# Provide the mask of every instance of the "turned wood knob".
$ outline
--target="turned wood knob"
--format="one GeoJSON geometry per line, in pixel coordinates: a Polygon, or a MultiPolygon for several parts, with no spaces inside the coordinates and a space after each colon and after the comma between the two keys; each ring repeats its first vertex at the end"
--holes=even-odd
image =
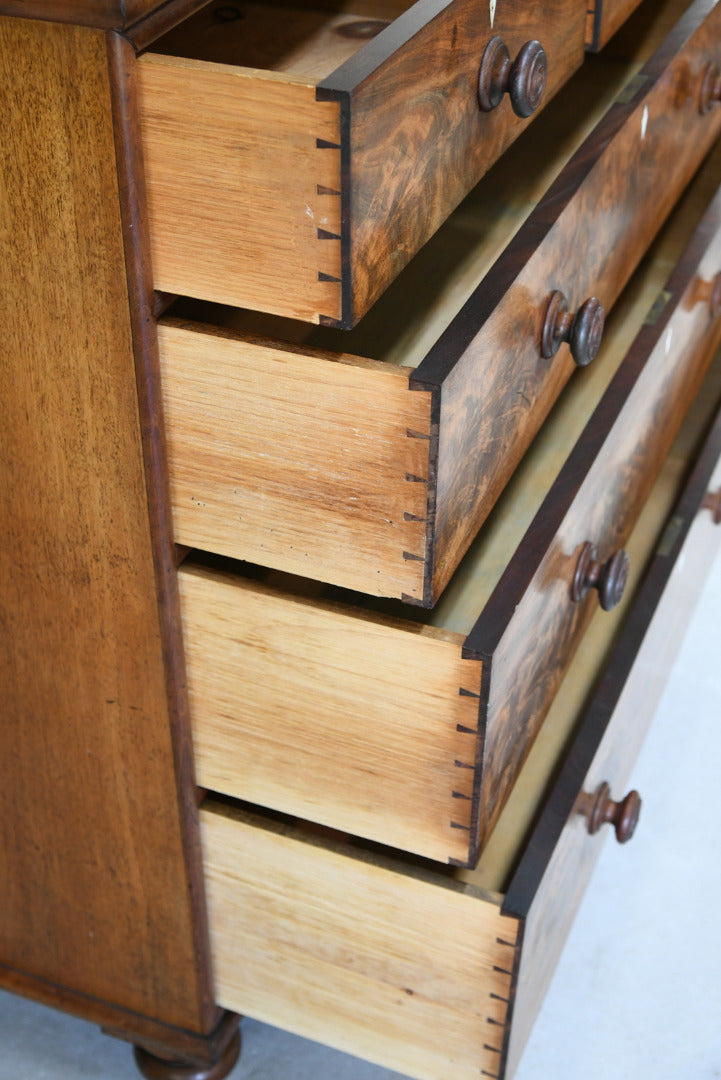
{"type": "Polygon", "coordinates": [[[605,824],[613,825],[617,841],[624,844],[632,838],[638,823],[642,802],[638,792],[634,790],[630,791],[622,801],[616,802],[610,798],[610,785],[604,781],[593,794],[582,792],[576,802],[575,811],[586,817],[588,831],[592,836],[605,824]]]}
{"type": "Polygon", "coordinates": [[[718,65],[713,62],[709,62],[705,67],[701,79],[699,97],[699,110],[702,115],[706,114],[710,111],[714,104],[721,101],[721,71],[718,65]]]}
{"type": "Polygon", "coordinates": [[[572,600],[579,603],[592,587],[598,590],[602,610],[611,611],[621,600],[627,582],[630,563],[627,553],[621,549],[604,562],[598,560],[596,546],[587,541],[582,546],[572,584],[572,600]]]}
{"type": "Polygon", "coordinates": [[[714,524],[721,524],[721,488],[716,492],[707,492],[701,504],[701,508],[710,510],[714,524]]]}
{"type": "Polygon", "coordinates": [[[491,111],[499,105],[505,93],[509,94],[513,111],[521,118],[529,117],[538,107],[545,91],[547,78],[547,57],[541,44],[535,40],[524,43],[515,60],[511,61],[507,47],[499,36],[493,36],[485,48],[480,67],[478,86],[478,96],[480,107],[483,111],[491,111]]]}
{"type": "Polygon", "coordinates": [[[605,311],[598,298],[592,297],[583,303],[575,315],[569,312],[567,302],[563,294],[557,290],[550,295],[543,325],[541,343],[541,353],[544,358],[549,359],[553,357],[564,340],[568,342],[574,360],[579,367],[587,366],[597,355],[600,347],[605,324],[605,311]]]}

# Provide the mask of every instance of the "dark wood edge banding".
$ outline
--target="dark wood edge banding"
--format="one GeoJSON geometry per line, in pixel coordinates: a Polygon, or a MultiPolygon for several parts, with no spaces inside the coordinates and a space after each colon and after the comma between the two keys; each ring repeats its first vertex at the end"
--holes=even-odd
{"type": "Polygon", "coordinates": [[[351,329],[355,322],[353,308],[353,295],[351,265],[352,252],[351,219],[351,112],[349,95],[343,92],[329,91],[319,87],[316,91],[316,101],[336,101],[339,109],[340,155],[340,188],[341,212],[340,216],[341,230],[340,242],[341,250],[341,318],[339,319],[320,314],[319,319],[320,325],[344,329],[351,329]]]}
{"type": "Polygon", "coordinates": [[[516,944],[511,972],[508,1007],[506,1015],[506,1023],[503,1036],[499,1066],[499,1075],[504,1078],[509,1050],[514,1010],[518,987],[525,931],[525,917],[518,917],[516,944]]]}
{"type": "Polygon", "coordinates": [[[586,46],[586,51],[595,53],[599,51],[600,47],[600,40],[602,24],[603,4],[602,0],[597,0],[593,13],[593,27],[592,40],[590,44],[586,46]]]}
{"type": "Polygon", "coordinates": [[[214,1004],[195,778],[176,570],[160,380],[157,328],[153,313],[155,300],[152,275],[137,107],[135,56],[131,44],[118,33],[109,33],[106,38],[131,324],[148,507],[167,690],[168,710],[171,724],[180,829],[185,856],[196,961],[197,993],[203,1034],[216,1027],[220,1013],[214,1004]]]}
{"type": "Polygon", "coordinates": [[[350,94],[398,51],[407,45],[409,41],[450,5],[454,0],[418,0],[408,10],[394,20],[325,79],[319,83],[319,89],[350,94]]]}
{"type": "Polygon", "coordinates": [[[523,919],[527,916],[553,851],[573,808],[574,803],[627,680],[635,659],[708,486],[711,475],[721,455],[721,410],[713,420],[700,453],[670,518],[674,528],[663,535],[641,581],[631,610],[620,632],[610,657],[581,721],[571,747],[554,782],[552,791],[534,828],[505,895],[502,913],[523,919]]]}
{"type": "Polygon", "coordinates": [[[467,867],[474,867],[477,863],[480,855],[482,782],[484,778],[484,769],[485,737],[486,733],[492,669],[492,658],[483,659],[481,670],[481,680],[476,742],[471,812],[471,826],[468,855],[467,867]]]}
{"type": "Polygon", "coordinates": [[[210,1064],[214,1057],[233,1036],[239,1020],[234,1013],[222,1013],[215,1027],[206,1036],[166,1024],[34,975],[0,964],[3,989],[50,1007],[63,1011],[99,1026],[108,1034],[129,1042],[138,1042],[171,1055],[184,1056],[191,1062],[203,1065],[210,1064]]]}
{"type": "Polygon", "coordinates": [[[401,600],[406,603],[417,607],[430,608],[433,604],[433,543],[437,506],[437,477],[439,445],[441,397],[439,387],[425,387],[415,386],[411,389],[421,389],[431,393],[430,412],[430,434],[421,436],[429,439],[426,513],[424,519],[426,524],[424,546],[424,563],[421,596],[402,595],[401,600]]]}
{"type": "Polygon", "coordinates": [[[450,324],[423,359],[411,377],[411,385],[441,385],[478,333],[480,328],[502,301],[528,260],[550,231],[617,134],[664,74],[670,62],[714,7],[714,0],[696,0],[642,69],[631,81],[632,93],[624,94],[611,107],[573,156],[450,324]]]}
{"type": "Polygon", "coordinates": [[[464,657],[484,660],[495,651],[517,606],[528,587],[583,481],[590,461],[594,460],[678,306],[684,293],[693,281],[702,258],[721,226],[721,190],[709,206],[664,288],[670,298],[663,306],[656,321],[643,325],[517,549],[467,639],[463,651],[464,657]]]}

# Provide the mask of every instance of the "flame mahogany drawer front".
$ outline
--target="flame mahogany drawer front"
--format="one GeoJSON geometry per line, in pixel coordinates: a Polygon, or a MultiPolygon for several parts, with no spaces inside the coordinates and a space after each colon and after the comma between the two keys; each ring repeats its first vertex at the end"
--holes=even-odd
{"type": "Polygon", "coordinates": [[[613,829],[621,843],[631,838],[638,819],[640,796],[627,788],[634,762],[684,628],[721,538],[709,511],[697,512],[721,449],[721,425],[717,422],[687,489],[674,510],[597,689],[575,733],[567,756],[547,796],[530,768],[522,775],[517,796],[543,810],[531,831],[508,824],[501,854],[483,858],[476,871],[433,872],[334,840],[304,835],[302,831],[208,801],[201,810],[217,998],[227,1007],[347,1051],[420,1080],[476,1080],[480,1076],[511,1079],[597,858],[603,837],[613,829]],[[667,633],[670,620],[678,634],[667,633]]]}
{"type": "Polygon", "coordinates": [[[216,0],[154,45],[138,64],[154,274],[158,289],[345,327],[358,320],[476,182],[556,90],[582,62],[586,13],[579,0],[507,0],[496,5],[474,0],[391,0],[387,5],[368,0],[344,6],[352,15],[305,10],[302,4],[227,3],[216,0]],[[480,68],[489,42],[491,47],[481,81],[480,68]],[[506,52],[513,66],[503,76],[506,52]]]}
{"type": "MultiPolygon", "coordinates": [[[[647,325],[643,326],[503,575],[510,540],[543,481],[569,453],[563,413],[524,467],[499,507],[493,530],[483,534],[427,623],[341,603],[310,593],[305,582],[294,582],[294,590],[205,566],[188,564],[178,572],[199,783],[204,787],[445,862],[473,864],[498,817],[597,603],[610,610],[620,599],[628,569],[623,547],[720,339],[721,198],[716,198],[694,234],[647,325]]],[[[701,173],[635,285],[638,299],[617,311],[604,361],[609,372],[619,365],[631,325],[640,323],[665,280],[658,272],[682,234],[684,221],[718,177],[718,157],[701,173]]],[[[581,385],[563,403],[566,418],[587,409],[593,387],[581,385]]]]}
{"type": "MultiPolygon", "coordinates": [[[[175,530],[178,543],[372,594],[397,597],[429,607],[436,601],[573,371],[593,359],[608,311],[721,128],[721,108],[701,109],[708,66],[721,59],[721,5],[696,0],[640,71],[633,58],[603,57],[568,88],[579,106],[573,128],[560,96],[506,155],[502,169],[487,177],[356,331],[306,330],[298,324],[191,302],[160,322],[160,343],[175,530]],[[548,145],[561,146],[560,174],[548,190],[548,145]],[[586,104],[603,116],[585,139],[577,126],[586,104]],[[580,148],[561,169],[573,139],[580,148]],[[450,257],[455,255],[454,275],[444,276],[450,257]],[[529,199],[541,199],[529,217],[529,199]]],[[[659,29],[649,10],[646,44],[659,29]]],[[[684,5],[668,3],[664,11],[677,13],[684,5]]]]}

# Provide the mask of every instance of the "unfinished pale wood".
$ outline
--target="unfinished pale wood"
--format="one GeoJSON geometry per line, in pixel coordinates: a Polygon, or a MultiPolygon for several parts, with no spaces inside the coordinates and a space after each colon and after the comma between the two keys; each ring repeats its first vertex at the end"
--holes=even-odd
{"type": "MultiPolygon", "coordinates": [[[[718,157],[709,159],[610,320],[604,351],[586,377],[573,385],[497,507],[493,518],[435,611],[397,614],[392,623],[377,614],[334,604],[296,581],[297,596],[289,596],[281,574],[272,589],[243,578],[220,577],[210,570],[181,569],[192,712],[201,781],[208,788],[444,861],[468,859],[469,796],[480,782],[480,820],[471,823],[485,842],[519,769],[583,631],[540,634],[547,616],[577,618],[569,599],[567,573],[577,546],[562,535],[551,547],[494,654],[486,726],[476,748],[478,723],[489,689],[479,697],[481,673],[461,675],[461,649],[555,477],[625,355],[716,188],[718,157]],[[528,716],[518,692],[534,693],[548,682],[551,687],[528,716]],[[438,694],[432,674],[442,664],[446,696],[438,694]],[[534,648],[527,648],[528,626],[534,627],[534,648]],[[555,600],[549,604],[547,580],[554,582],[555,600]]],[[[698,349],[710,323],[706,305],[680,306],[669,329],[676,344],[665,353],[668,334],[618,420],[617,430],[581,491],[582,501],[568,515],[578,529],[601,519],[607,529],[608,499],[599,499],[599,484],[612,491],[638,437],[638,425],[649,429],[649,414],[669,408],[678,416],[709,356],[698,349]]],[[[636,492],[631,520],[637,513],[656,465],[657,447],[652,436],[639,451],[648,475],[639,472],[630,488],[636,492]]],[[[707,250],[697,272],[710,278],[721,240],[707,250]]],[[[667,437],[672,421],[659,418],[658,436],[667,437]]]]}
{"type": "Polygon", "coordinates": [[[188,664],[188,680],[197,754],[198,778],[202,786],[359,834],[442,861],[467,859],[481,664],[461,659],[459,640],[387,621],[374,621],[349,609],[329,608],[197,568],[182,567],[179,574],[188,664]]]}
{"type": "Polygon", "coordinates": [[[316,102],[315,85],[291,82],[283,75],[148,53],[138,61],[139,85],[155,284],[162,291],[196,295],[242,306],[259,306],[277,312],[280,291],[283,313],[314,323],[322,316],[340,319],[340,115],[337,102],[316,102]]]}
{"type": "MultiPolygon", "coordinates": [[[[145,139],[151,161],[162,157],[180,192],[187,177],[189,199],[214,202],[214,173],[233,185],[249,144],[257,144],[258,157],[270,178],[290,176],[292,184],[267,190],[262,211],[273,236],[288,232],[300,241],[306,228],[301,216],[307,204],[323,232],[321,248],[342,247],[342,310],[340,316],[333,310],[327,281],[319,283],[314,295],[326,300],[325,307],[294,307],[304,293],[286,293],[288,272],[282,249],[275,250],[267,237],[262,257],[275,271],[255,287],[253,273],[246,281],[220,249],[214,279],[209,267],[213,260],[204,231],[177,236],[179,200],[152,200],[151,220],[159,251],[173,250],[175,286],[165,285],[169,264],[155,259],[159,289],[347,327],[355,324],[477,181],[527,125],[508,105],[488,113],[479,109],[476,84],[483,45],[494,31],[505,36],[514,53],[530,38],[541,37],[548,57],[548,81],[540,109],[582,63],[584,13],[573,0],[501,5],[494,26],[490,11],[468,0],[417,0],[416,4],[394,5],[382,20],[328,11],[304,13],[296,3],[287,11],[250,5],[246,18],[218,23],[213,5],[154,45],[155,52],[141,58],[140,66],[182,58],[183,79],[162,84],[151,75],[147,84],[145,139]],[[270,77],[288,84],[316,83],[318,103],[338,108],[333,147],[341,151],[342,165],[330,189],[341,193],[340,229],[333,232],[320,223],[316,202],[294,198],[294,191],[326,184],[300,157],[290,167],[278,130],[293,142],[303,130],[303,101],[288,94],[288,111],[274,111],[265,104],[270,77]],[[239,75],[253,79],[257,111],[232,120],[234,136],[213,144],[203,141],[201,112],[190,107],[199,90],[205,101],[211,128],[227,109],[228,94],[239,75]],[[192,116],[192,129],[173,122],[172,133],[181,158],[174,157],[165,129],[168,108],[178,120],[192,116]],[[218,101],[214,103],[207,78],[213,70],[218,101]],[[200,247],[207,274],[193,265],[200,247]],[[169,90],[177,95],[170,105],[161,94],[169,90]]],[[[261,233],[246,232],[247,215],[230,220],[230,233],[257,253],[261,233]]],[[[319,261],[313,237],[307,237],[305,279],[330,273],[319,261]]],[[[151,193],[156,180],[150,168],[151,193]]]]}
{"type": "Polygon", "coordinates": [[[476,1080],[483,1069],[495,1077],[507,1011],[518,922],[500,915],[498,898],[433,876],[403,876],[382,865],[306,843],[240,815],[233,817],[208,803],[201,812],[218,1000],[235,1009],[424,1080],[476,1080]]]}
{"type": "Polygon", "coordinates": [[[615,97],[628,74],[627,65],[608,65],[605,82],[584,80],[580,94],[587,105],[581,129],[559,108],[539,120],[540,135],[523,145],[535,164],[522,170],[511,165],[512,183],[493,173],[419,255],[400,280],[354,332],[319,330],[309,337],[305,326],[231,308],[211,310],[212,326],[167,317],[160,322],[159,334],[176,537],[183,544],[309,576],[368,593],[423,598],[428,499],[430,394],[408,388],[409,365],[416,366],[495,260],[572,151],[615,97]],[[548,154],[548,117],[555,152],[548,154]]]}
{"type": "Polygon", "coordinates": [[[407,372],[395,367],[338,356],[335,364],[324,353],[296,352],[165,320],[159,329],[176,541],[232,557],[242,550],[245,559],[292,573],[344,582],[348,588],[422,598],[422,578],[417,569],[424,562],[431,426],[429,394],[409,391],[407,372]]]}
{"type": "MultiPolygon", "coordinates": [[[[503,879],[495,891],[485,888],[483,872],[454,871],[450,877],[307,834],[207,801],[201,816],[207,859],[211,930],[219,998],[224,1004],[423,1080],[447,1080],[483,1075],[511,1078],[604,838],[588,836],[583,819],[572,817],[560,836],[529,910],[500,920],[511,865],[516,863],[529,833],[527,827],[507,835],[503,879]]],[[[600,780],[610,780],[616,797],[622,794],[675,649],[721,538],[718,528],[702,517],[694,524],[668,590],[656,612],[633,671],[587,773],[582,789],[592,791],[600,780]]],[[[703,396],[688,419],[633,539],[639,568],[658,539],[696,434],[709,416],[721,388],[721,362],[718,358],[703,396]]],[[[570,732],[625,613],[597,621],[599,635],[575,677],[576,684],[563,705],[568,715],[557,731],[553,753],[540,753],[539,775],[527,767],[518,782],[518,797],[536,805],[554,772],[570,732]]]]}
{"type": "MultiPolygon", "coordinates": [[[[527,268],[514,285],[517,302],[509,312],[502,301],[487,321],[480,316],[473,347],[447,341],[447,349],[463,354],[447,377],[411,374],[411,386],[433,387],[440,414],[438,438],[415,448],[427,463],[408,470],[401,456],[397,468],[429,481],[425,508],[420,485],[416,493],[418,509],[404,509],[401,527],[393,491],[382,504],[388,443],[382,443],[380,469],[364,455],[368,488],[359,489],[351,460],[354,444],[343,445],[348,468],[334,473],[333,502],[326,499],[325,463],[328,440],[317,436],[316,416],[327,397],[335,410],[338,370],[332,370],[334,357],[362,368],[369,393],[355,395],[347,429],[377,430],[384,391],[371,395],[372,379],[384,382],[388,372],[381,364],[413,365],[432,354],[446,331],[460,335],[476,316],[471,306],[459,319],[454,318],[573,151],[614,99],[666,27],[670,9],[678,15],[677,0],[649,28],[649,39],[628,58],[604,57],[574,81],[571,102],[555,101],[503,161],[506,167],[490,174],[355,330],[349,333],[319,327],[305,336],[302,324],[186,302],[176,316],[206,321],[197,325],[235,333],[238,372],[235,391],[228,392],[231,364],[230,334],[221,344],[228,362],[216,375],[207,359],[212,346],[188,325],[187,353],[179,358],[181,389],[176,393],[175,338],[164,336],[164,366],[172,439],[171,464],[183,544],[304,574],[369,593],[409,597],[430,605],[457,564],[481,519],[466,512],[472,501],[486,516],[521,455],[521,448],[574,366],[562,351],[551,366],[539,362],[536,329],[547,298],[539,295],[577,260],[579,219],[569,213],[563,228],[569,251],[560,258],[552,236],[533,255],[545,264],[544,274],[527,268]],[[258,377],[248,391],[241,373],[248,347],[262,334],[265,347],[285,354],[295,349],[298,372],[306,366],[317,389],[318,410],[305,409],[306,391],[299,380],[280,382],[258,377]],[[291,427],[273,424],[273,448],[264,460],[246,453],[240,418],[246,409],[264,415],[274,407],[293,415],[291,427]],[[371,535],[363,526],[368,514],[379,513],[388,535],[412,531],[418,543],[406,543],[402,580],[396,579],[397,555],[378,546],[376,564],[363,558],[371,535]],[[316,550],[303,513],[287,515],[280,528],[277,500],[283,501],[290,476],[303,506],[317,513],[320,544],[316,550]],[[185,378],[182,368],[209,367],[205,387],[185,378]],[[184,445],[185,434],[197,428],[207,418],[201,448],[196,438],[184,445]],[[239,522],[239,505],[247,496],[256,512],[239,522]],[[198,466],[198,449],[213,464],[205,476],[198,466]],[[527,302],[529,279],[539,294],[537,308],[527,302]],[[262,489],[271,489],[271,501],[255,497],[262,489]],[[299,477],[298,444],[306,471],[299,477]],[[192,340],[197,342],[197,360],[191,356],[192,340]],[[529,333],[517,338],[522,321],[529,333]],[[328,558],[329,537],[337,546],[328,558]],[[364,357],[382,362],[373,368],[364,357]],[[317,362],[308,363],[308,347],[317,362]]],[[[609,263],[608,282],[628,272],[629,258],[603,242],[604,229],[583,251],[609,263]]],[[[636,208],[629,205],[628,213],[611,215],[629,238],[638,226],[636,208]]],[[[641,134],[643,107],[638,106],[626,140],[635,147],[641,134]]],[[[612,155],[602,174],[617,183],[624,168],[612,155]]],[[[597,184],[584,197],[589,221],[600,194],[597,184]]],[[[646,175],[667,175],[665,162],[653,160],[646,175]]],[[[642,230],[645,244],[651,234],[648,216],[642,230]]],[[[652,111],[649,132],[654,133],[656,120],[652,111]]]]}

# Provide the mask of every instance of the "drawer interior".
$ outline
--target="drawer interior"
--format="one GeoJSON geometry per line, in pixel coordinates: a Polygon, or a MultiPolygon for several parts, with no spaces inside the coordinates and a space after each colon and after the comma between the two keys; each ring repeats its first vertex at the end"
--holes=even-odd
{"type": "Polygon", "coordinates": [[[242,68],[280,73],[289,81],[322,81],[412,5],[412,0],[392,0],[382,4],[374,0],[339,0],[329,3],[275,2],[265,3],[227,2],[216,0],[201,9],[154,43],[151,52],[211,63],[227,64],[242,68]]]}
{"type": "MultiPolygon", "coordinates": [[[[464,1080],[484,1074],[511,1077],[599,848],[600,838],[589,838],[580,819],[564,830],[543,869],[536,852],[532,883],[524,879],[520,889],[533,892],[519,909],[516,869],[566,748],[574,737],[586,701],[622,625],[620,613],[609,620],[597,616],[579,652],[572,677],[566,681],[478,867],[474,871],[445,869],[329,832],[211,798],[201,807],[218,997],[223,1004],[424,1080],[464,1080]]],[[[717,357],[703,393],[699,396],[648,503],[630,546],[637,564],[645,563],[658,542],[690,458],[721,394],[721,358],[717,357]]],[[[638,740],[614,719],[594,754],[589,780],[638,740]]]]}
{"type": "MultiPolygon", "coordinates": [[[[711,157],[614,312],[599,363],[581,374],[568,390],[434,611],[426,612],[244,564],[195,555],[180,575],[189,682],[200,782],[204,787],[305,817],[441,861],[470,863],[486,840],[514,777],[541,723],[592,609],[569,611],[568,562],[555,564],[533,532],[534,551],[519,550],[508,573],[531,597],[529,604],[509,596],[506,574],[502,602],[492,594],[548,490],[650,311],[716,189],[719,157],[711,157]],[[518,637],[531,618],[542,643],[517,662],[518,637]],[[543,575],[550,573],[554,591],[546,593],[543,575]],[[534,608],[539,589],[548,599],[534,608]],[[250,759],[257,763],[249,772],[242,763],[250,759]],[[293,777],[313,778],[307,786],[293,777]]],[[[609,520],[621,545],[648,489],[632,483],[633,509],[615,501],[626,489],[623,454],[617,453],[596,475],[612,488],[604,496],[592,480],[578,506],[569,553],[584,539],[589,517],[615,506],[609,520]]],[[[635,396],[618,435],[627,454],[635,416],[641,432],[649,429],[661,371],[651,364],[645,390],[635,396]]],[[[686,409],[692,393],[682,393],[681,372],[691,373],[680,353],[672,353],[676,384],[686,409]]],[[[652,479],[656,464],[641,451],[652,479]]],[[[574,451],[572,474],[580,467],[579,450],[574,451]]]]}
{"type": "MultiPolygon", "coordinates": [[[[686,0],[667,0],[662,5],[645,6],[632,35],[597,56],[589,56],[581,70],[570,81],[567,91],[555,98],[474,189],[353,330],[343,331],[259,312],[190,299],[179,300],[169,311],[170,316],[272,341],[311,348],[313,354],[348,363],[373,361],[415,369],[491,268],[563,167],[657,47],[687,4],[686,0]]],[[[174,46],[163,38],[163,47],[172,53],[174,46]]]]}
{"type": "Polygon", "coordinates": [[[563,392],[552,413],[517,470],[434,609],[423,609],[390,599],[366,595],[281,572],[195,552],[192,560],[224,569],[313,603],[353,604],[355,610],[364,610],[408,629],[461,645],[494,589],[508,561],[509,554],[515,550],[544,499],[546,493],[614,375],[717,188],[721,167],[721,145],[712,152],[679,203],[675,212],[650,249],[609,318],[601,352],[594,364],[579,372],[563,392]]]}

